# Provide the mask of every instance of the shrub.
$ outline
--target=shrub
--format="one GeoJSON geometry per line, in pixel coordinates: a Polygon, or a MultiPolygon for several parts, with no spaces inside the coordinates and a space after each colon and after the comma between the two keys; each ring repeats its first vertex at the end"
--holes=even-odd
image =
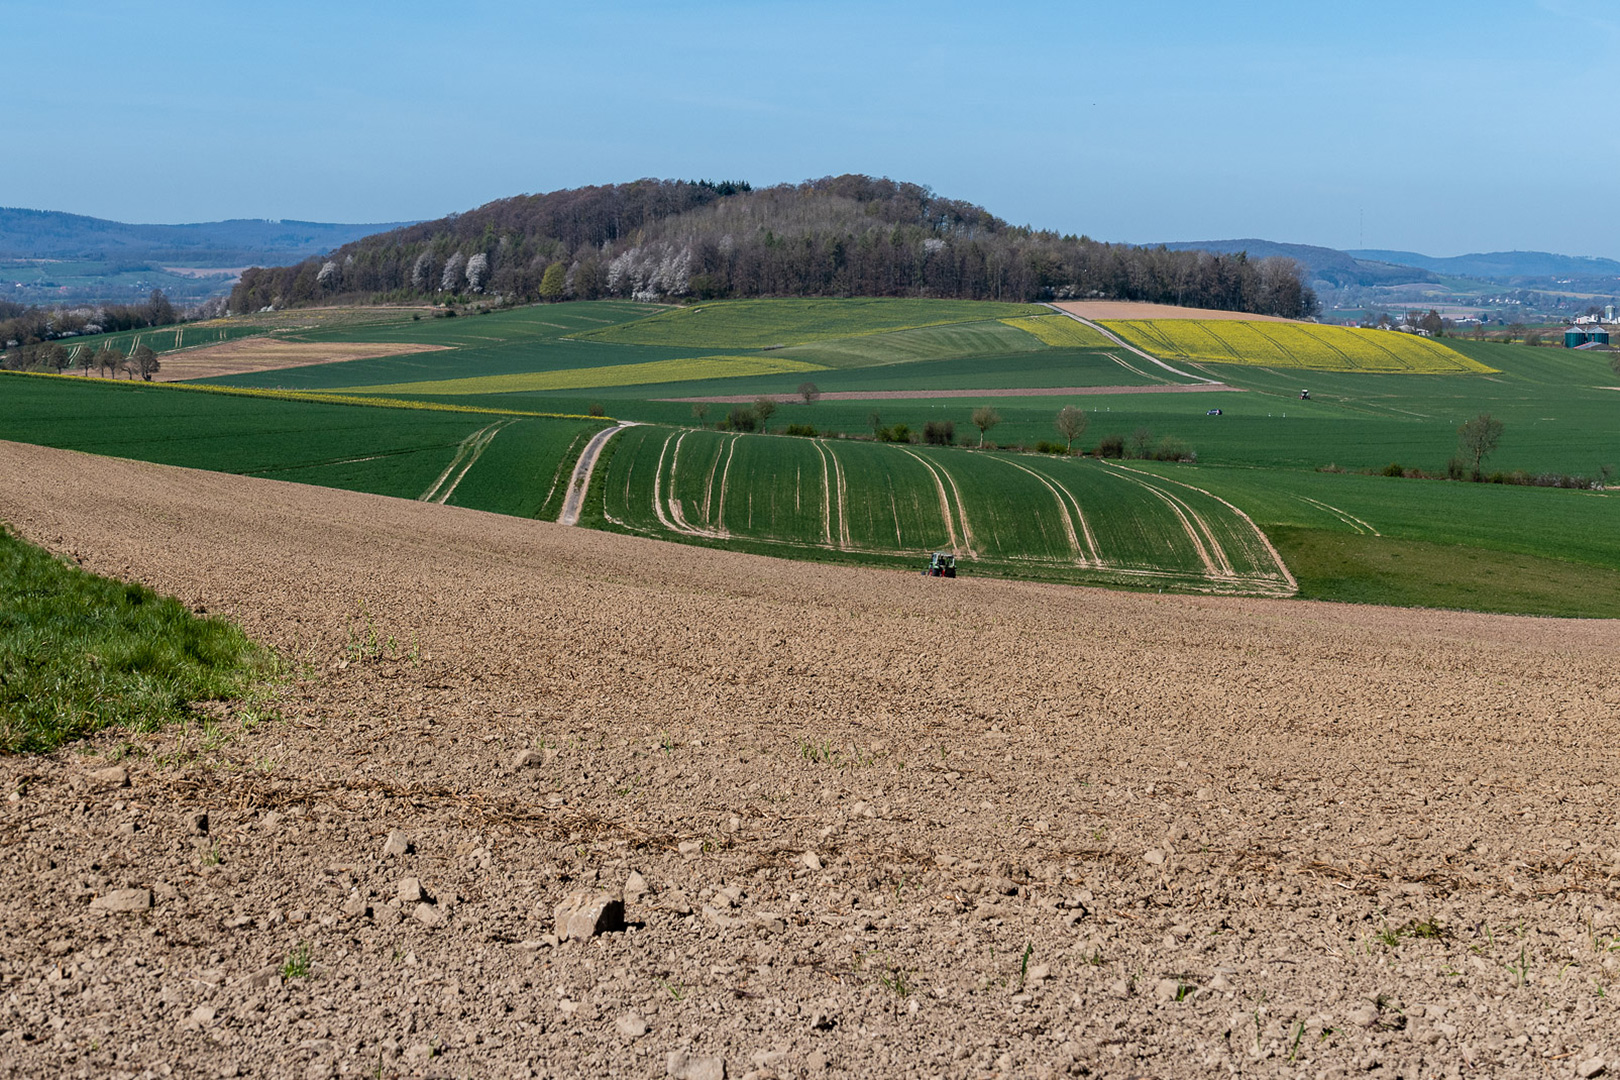
{"type": "Polygon", "coordinates": [[[746,406],[738,406],[731,409],[726,418],[727,430],[732,430],[744,432],[754,432],[758,425],[758,418],[753,409],[746,406]]]}
{"type": "Polygon", "coordinates": [[[1446,463],[1446,475],[1449,480],[1460,481],[1466,479],[1468,474],[1468,463],[1459,457],[1454,456],[1446,463]]]}
{"type": "Polygon", "coordinates": [[[1405,477],[1405,470],[1399,463],[1392,462],[1381,469],[1381,475],[1388,477],[1405,477]]]}
{"type": "Polygon", "coordinates": [[[784,433],[790,436],[815,437],[818,433],[813,425],[807,424],[789,423],[784,429],[784,433]]]}
{"type": "Polygon", "coordinates": [[[604,408],[600,403],[594,402],[590,404],[588,411],[589,415],[595,417],[601,417],[606,415],[604,408]]]}
{"type": "Polygon", "coordinates": [[[1111,433],[1100,440],[1095,454],[1100,458],[1107,458],[1118,459],[1124,456],[1125,441],[1122,435],[1115,433],[1111,433]]]}
{"type": "Polygon", "coordinates": [[[1042,440],[1036,443],[1035,449],[1037,453],[1054,454],[1067,457],[1071,452],[1067,443],[1042,440]]]}
{"type": "Polygon", "coordinates": [[[1162,461],[1196,461],[1196,455],[1192,448],[1178,438],[1166,435],[1155,445],[1151,456],[1153,460],[1162,461]]]}
{"type": "Polygon", "coordinates": [[[925,424],[923,435],[925,442],[935,445],[950,445],[954,443],[954,422],[948,421],[929,420],[925,424]]]}
{"type": "Polygon", "coordinates": [[[908,425],[900,422],[890,427],[880,429],[877,433],[879,441],[890,443],[908,443],[912,441],[912,434],[908,425]]]}

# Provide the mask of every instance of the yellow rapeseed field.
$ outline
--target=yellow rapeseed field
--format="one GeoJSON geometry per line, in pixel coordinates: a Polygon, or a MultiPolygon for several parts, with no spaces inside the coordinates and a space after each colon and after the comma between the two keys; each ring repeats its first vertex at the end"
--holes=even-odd
{"type": "Polygon", "coordinates": [[[1005,324],[1030,333],[1048,346],[1074,348],[1105,348],[1116,345],[1092,328],[1064,315],[1039,316],[1001,319],[1005,324]]]}
{"type": "Polygon", "coordinates": [[[376,393],[442,395],[465,395],[566,390],[692,381],[736,377],[822,371],[826,367],[783,357],[717,355],[619,365],[355,387],[336,388],[335,393],[376,393]]]}
{"type": "Polygon", "coordinates": [[[1198,320],[1107,321],[1104,325],[1138,347],[1161,358],[1214,363],[1230,363],[1305,370],[1427,374],[1488,373],[1495,371],[1436,341],[1405,333],[1298,323],[1198,320]]]}

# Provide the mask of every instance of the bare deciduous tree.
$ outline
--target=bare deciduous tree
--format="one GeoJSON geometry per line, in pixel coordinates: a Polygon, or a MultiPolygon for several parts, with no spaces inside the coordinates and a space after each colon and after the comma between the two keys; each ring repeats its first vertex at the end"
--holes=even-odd
{"type": "Polygon", "coordinates": [[[1089,423],[1089,416],[1085,411],[1071,405],[1065,405],[1059,412],[1055,420],[1055,426],[1058,433],[1066,439],[1068,448],[1072,453],[1074,441],[1086,431],[1089,423]]]}
{"type": "Polygon", "coordinates": [[[697,402],[692,405],[692,416],[698,421],[700,428],[706,427],[706,418],[709,411],[709,407],[708,403],[702,402],[697,402]]]}
{"type": "Polygon", "coordinates": [[[806,381],[801,383],[797,389],[797,392],[806,405],[812,404],[820,398],[821,392],[818,386],[813,381],[806,381]]]}
{"type": "Polygon", "coordinates": [[[151,381],[153,375],[160,371],[160,361],[155,351],[144,344],[137,346],[127,362],[133,375],[138,375],[143,381],[151,381]]]}
{"type": "Polygon", "coordinates": [[[979,447],[984,447],[986,433],[1001,422],[1001,418],[995,409],[987,405],[976,408],[971,415],[972,422],[980,431],[981,435],[979,447]]]}
{"type": "Polygon", "coordinates": [[[767,395],[757,398],[753,405],[754,412],[758,416],[762,432],[768,430],[768,421],[777,409],[778,404],[775,398],[767,395]]]}
{"type": "Polygon", "coordinates": [[[1463,423],[1458,430],[1460,446],[1464,453],[1472,458],[1474,479],[1479,479],[1482,459],[1495,449],[1504,431],[1504,423],[1485,413],[1463,423]]]}

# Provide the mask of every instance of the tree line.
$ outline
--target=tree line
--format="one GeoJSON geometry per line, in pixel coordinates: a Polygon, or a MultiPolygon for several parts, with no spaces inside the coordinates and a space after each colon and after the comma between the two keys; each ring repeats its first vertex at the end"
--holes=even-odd
{"type": "Polygon", "coordinates": [[[507,198],[458,215],[367,237],[296,265],[246,270],[228,302],[231,312],[348,301],[524,302],[615,297],[652,301],[788,296],[879,296],[1031,301],[1095,298],[1138,300],[1296,317],[1314,315],[1318,302],[1295,261],[1114,244],[1008,223],[976,205],[944,198],[919,185],[853,174],[755,190],[744,182],[648,180],[507,198]]]}
{"type": "Polygon", "coordinates": [[[113,304],[69,309],[32,306],[0,301],[0,348],[8,351],[74,336],[115,332],[171,325],[182,321],[182,315],[161,290],[154,289],[145,303],[128,305],[113,304]]]}

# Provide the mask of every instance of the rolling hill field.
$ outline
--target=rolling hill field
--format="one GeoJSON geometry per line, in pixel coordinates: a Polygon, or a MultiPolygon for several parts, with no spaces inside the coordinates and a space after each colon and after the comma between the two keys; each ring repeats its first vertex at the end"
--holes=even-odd
{"type": "Polygon", "coordinates": [[[1620,570],[1620,551],[1596,537],[1620,535],[1620,506],[1608,491],[1461,484],[1378,473],[1443,475],[1463,420],[1490,411],[1506,428],[1487,470],[1596,477],[1620,458],[1612,420],[1620,395],[1601,356],[1272,321],[1162,317],[1101,323],[1140,352],[1051,307],[959,300],[733,300],[666,309],[622,302],[563,303],[444,318],[429,309],[309,309],[145,334],[172,362],[207,370],[208,343],[260,336],[321,362],[193,380],[230,394],[63,377],[18,379],[0,437],[466,505],[527,516],[554,517],[584,438],[614,419],[637,423],[610,438],[591,483],[585,520],[597,527],[804,558],[915,567],[929,550],[955,550],[966,572],[1154,588],[1249,592],[1548,613],[1620,615],[1620,591],[1601,586],[1620,570]],[[1016,451],[1057,441],[1053,418],[1064,404],[1083,410],[1087,427],[1076,448],[1090,453],[1105,439],[1148,455],[1169,446],[1181,461],[1081,459],[1016,451]],[[973,411],[984,405],[999,418],[985,433],[993,453],[919,442],[925,426],[953,429],[945,443],[976,444],[973,411]],[[716,430],[762,395],[777,402],[766,431],[716,430]],[[393,354],[343,359],[351,348],[393,354]]]}

